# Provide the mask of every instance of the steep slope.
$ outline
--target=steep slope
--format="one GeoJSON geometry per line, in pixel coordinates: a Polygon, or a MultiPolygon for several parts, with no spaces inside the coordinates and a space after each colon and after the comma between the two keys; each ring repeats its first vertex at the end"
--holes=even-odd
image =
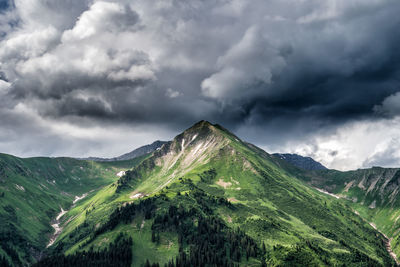
{"type": "Polygon", "coordinates": [[[316,161],[310,157],[304,157],[296,154],[280,153],[274,153],[273,155],[281,159],[286,161],[291,164],[299,168],[306,170],[326,170],[327,168],[320,163],[316,161]]]}
{"type": "Polygon", "coordinates": [[[117,174],[134,166],[144,158],[129,161],[113,163],[98,163],[86,161],[81,161],[69,158],[33,158],[23,159],[0,153],[0,256],[5,256],[7,260],[15,264],[20,265],[35,261],[41,257],[41,252],[45,249],[54,230],[51,226],[60,211],[69,209],[72,204],[87,195],[93,195],[102,187],[115,181],[119,178],[117,174]]]}
{"type": "Polygon", "coordinates": [[[58,252],[67,253],[67,260],[84,260],[84,253],[103,250],[95,258],[99,260],[109,257],[109,244],[113,243],[113,248],[117,247],[122,234],[133,241],[132,250],[124,256],[124,260],[133,258],[131,266],[140,266],[148,260],[162,264],[198,266],[210,265],[225,266],[239,265],[244,266],[262,265],[277,266],[321,266],[342,265],[351,266],[382,265],[389,266],[394,263],[385,249],[383,237],[340,200],[327,196],[310,187],[281,167],[287,164],[256,147],[243,141],[220,126],[201,121],[179,135],[114,183],[104,188],[94,195],[85,199],[63,216],[63,221],[69,222],[48,253],[58,255],[48,259],[37,266],[44,266],[63,258],[58,252]]]}
{"type": "Polygon", "coordinates": [[[142,146],[132,151],[117,157],[111,158],[101,158],[97,157],[81,158],[81,160],[88,160],[100,162],[121,161],[128,160],[140,157],[148,154],[160,149],[163,144],[167,143],[166,141],[162,141],[158,140],[150,144],[142,146]]]}
{"type": "Polygon", "coordinates": [[[356,211],[367,220],[376,225],[377,228],[388,236],[391,240],[392,248],[397,255],[400,255],[400,197],[399,193],[400,177],[400,169],[374,167],[374,168],[343,172],[331,170],[327,171],[316,172],[308,174],[309,182],[315,186],[337,195],[342,198],[347,199],[352,207],[356,211]]]}

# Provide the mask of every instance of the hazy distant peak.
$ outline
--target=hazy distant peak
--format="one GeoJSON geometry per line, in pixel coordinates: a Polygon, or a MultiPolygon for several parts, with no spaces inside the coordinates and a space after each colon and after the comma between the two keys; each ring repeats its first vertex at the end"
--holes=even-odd
{"type": "Polygon", "coordinates": [[[166,141],[162,141],[158,140],[150,144],[142,146],[132,151],[117,157],[111,158],[101,158],[97,157],[81,158],[82,160],[103,161],[120,161],[133,159],[155,151],[161,148],[163,144],[169,143],[166,141]]]}
{"type": "Polygon", "coordinates": [[[278,157],[283,160],[293,165],[302,169],[309,170],[323,170],[328,169],[320,163],[316,161],[310,157],[304,157],[297,154],[281,153],[275,153],[273,155],[278,157]]]}

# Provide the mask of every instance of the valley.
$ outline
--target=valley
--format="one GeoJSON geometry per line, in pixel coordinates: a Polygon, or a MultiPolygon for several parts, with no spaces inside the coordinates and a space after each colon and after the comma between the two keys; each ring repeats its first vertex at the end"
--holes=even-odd
{"type": "Polygon", "coordinates": [[[51,238],[54,232],[54,228],[61,230],[61,226],[56,224],[55,221],[62,220],[65,215],[61,216],[70,207],[75,204],[89,192],[88,196],[93,195],[104,186],[118,179],[116,175],[119,171],[129,169],[139,162],[143,158],[114,163],[99,163],[77,160],[69,158],[35,158],[21,159],[10,155],[0,154],[0,256],[5,256],[8,261],[20,265],[34,262],[43,257],[42,251],[51,243],[55,241],[51,238]]]}
{"type": "MultiPolygon", "coordinates": [[[[63,229],[60,225],[61,223],[60,219],[68,212],[68,210],[64,210],[62,207],[61,210],[59,214],[58,213],[56,217],[54,220],[54,224],[50,225],[54,228],[54,233],[50,238],[49,242],[46,247],[47,248],[54,244],[54,243],[57,238],[61,233],[63,229]]],[[[89,194],[87,193],[86,193],[81,196],[75,196],[75,198],[73,202],[73,206],[72,207],[80,200],[84,198],[89,194]]],[[[94,190],[90,191],[93,192],[94,190]]]]}

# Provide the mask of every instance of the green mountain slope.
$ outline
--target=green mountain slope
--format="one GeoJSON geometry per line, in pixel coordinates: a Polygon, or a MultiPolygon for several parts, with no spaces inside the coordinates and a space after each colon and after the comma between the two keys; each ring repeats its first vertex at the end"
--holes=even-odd
{"type": "Polygon", "coordinates": [[[110,261],[119,246],[123,252],[121,267],[132,258],[132,266],[149,266],[149,263],[171,266],[336,266],[392,266],[394,262],[385,249],[384,238],[365,221],[354,213],[344,200],[338,200],[321,193],[310,187],[294,175],[294,169],[282,161],[258,148],[241,140],[220,126],[201,121],[175,138],[116,181],[81,201],[60,219],[64,230],[47,253],[58,256],[49,257],[37,266],[49,266],[53,263],[63,261],[68,263],[76,261],[94,264],[110,261]],[[132,243],[131,250],[125,249],[132,243]]]}
{"type": "Polygon", "coordinates": [[[81,161],[69,158],[33,158],[23,159],[0,153],[0,256],[5,256],[8,261],[20,265],[35,261],[41,257],[41,252],[45,249],[54,230],[50,225],[61,209],[67,210],[79,196],[86,194],[93,195],[102,187],[115,181],[119,178],[116,174],[134,166],[144,158],[124,162],[106,163],[98,163],[87,161],[81,161]]]}
{"type": "Polygon", "coordinates": [[[349,205],[359,214],[364,218],[375,225],[376,227],[390,238],[393,251],[400,256],[400,197],[399,193],[400,177],[400,169],[374,167],[374,168],[343,172],[332,170],[313,172],[309,173],[305,176],[309,183],[335,194],[344,199],[348,200],[349,205]]]}

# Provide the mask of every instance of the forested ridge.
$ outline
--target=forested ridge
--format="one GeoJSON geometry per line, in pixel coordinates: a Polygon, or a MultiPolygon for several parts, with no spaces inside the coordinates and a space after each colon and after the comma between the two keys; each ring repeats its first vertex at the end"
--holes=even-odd
{"type": "Polygon", "coordinates": [[[72,266],[81,267],[93,266],[104,267],[127,267],[131,266],[132,258],[132,252],[131,248],[132,244],[132,238],[124,236],[125,235],[121,234],[117,236],[115,241],[109,244],[108,248],[98,251],[94,251],[92,248],[87,251],[77,252],[75,254],[71,255],[58,254],[47,257],[37,263],[32,266],[34,267],[53,267],[51,266],[66,267],[72,266]]]}

